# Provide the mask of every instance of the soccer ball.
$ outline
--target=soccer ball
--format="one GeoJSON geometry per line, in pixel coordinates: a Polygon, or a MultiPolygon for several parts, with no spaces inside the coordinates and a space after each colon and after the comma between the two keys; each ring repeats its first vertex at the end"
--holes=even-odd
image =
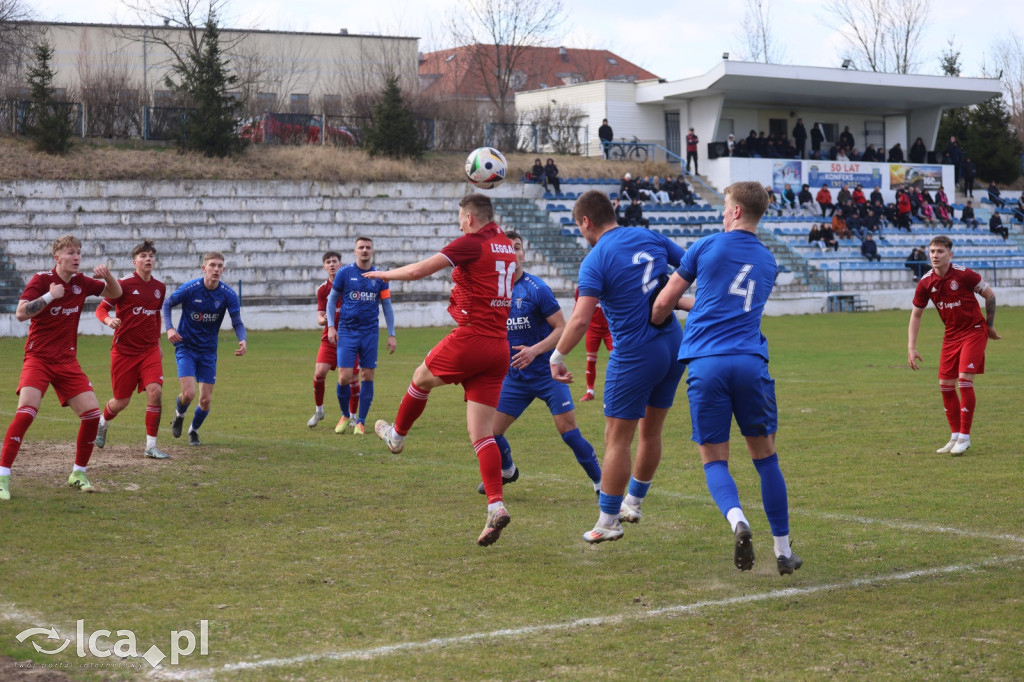
{"type": "Polygon", "coordinates": [[[506,176],[507,164],[506,159],[500,151],[491,147],[481,147],[471,152],[466,159],[465,170],[468,181],[480,189],[490,189],[501,183],[506,176]]]}

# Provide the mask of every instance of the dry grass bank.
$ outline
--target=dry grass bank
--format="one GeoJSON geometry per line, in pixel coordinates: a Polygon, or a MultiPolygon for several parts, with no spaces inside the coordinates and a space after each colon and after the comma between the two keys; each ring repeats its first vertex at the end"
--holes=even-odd
{"type": "MultiPolygon", "coordinates": [[[[375,159],[358,149],[311,146],[274,146],[250,147],[242,156],[231,159],[211,159],[195,154],[180,154],[172,148],[152,146],[129,142],[116,145],[86,142],[78,142],[67,155],[62,157],[38,153],[25,139],[4,137],[0,141],[0,181],[32,179],[118,180],[135,179],[167,180],[190,179],[233,180],[406,181],[462,181],[463,153],[432,153],[415,162],[375,159]]],[[[555,156],[561,176],[618,177],[628,171],[635,175],[665,175],[679,171],[666,163],[648,163],[636,165],[574,156],[555,156]]],[[[509,154],[509,179],[518,179],[530,168],[536,155],[530,154],[509,154]]]]}

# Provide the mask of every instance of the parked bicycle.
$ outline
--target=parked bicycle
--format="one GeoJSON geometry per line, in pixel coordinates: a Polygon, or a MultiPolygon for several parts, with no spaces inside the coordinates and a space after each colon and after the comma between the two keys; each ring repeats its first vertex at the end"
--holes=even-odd
{"type": "Polygon", "coordinates": [[[638,137],[634,136],[632,142],[626,141],[626,138],[621,138],[621,142],[617,142],[606,143],[609,160],[626,160],[638,162],[646,162],[649,156],[648,145],[639,141],[638,137]]]}

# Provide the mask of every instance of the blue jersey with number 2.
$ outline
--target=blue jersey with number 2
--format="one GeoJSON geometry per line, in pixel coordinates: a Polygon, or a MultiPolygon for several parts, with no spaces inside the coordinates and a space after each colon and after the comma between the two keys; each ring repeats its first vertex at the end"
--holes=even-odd
{"type": "Polygon", "coordinates": [[[735,230],[702,238],[689,248],[676,272],[687,282],[696,282],[696,300],[686,319],[683,338],[678,357],[683,362],[696,358],[718,355],[757,355],[769,360],[767,341],[761,332],[760,323],[765,304],[773,288],[777,272],[777,264],[772,254],[753,233],[743,230],[735,230]]]}

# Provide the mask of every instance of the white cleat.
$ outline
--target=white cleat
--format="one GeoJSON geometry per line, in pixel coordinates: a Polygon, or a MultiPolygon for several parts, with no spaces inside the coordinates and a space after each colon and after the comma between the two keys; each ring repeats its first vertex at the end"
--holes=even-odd
{"type": "Polygon", "coordinates": [[[631,505],[624,502],[621,505],[618,519],[620,522],[631,523],[638,523],[642,518],[641,505],[631,505]]]}
{"type": "Polygon", "coordinates": [[[324,419],[324,412],[322,408],[318,408],[306,424],[310,428],[315,428],[318,424],[318,423],[324,419]]]}
{"type": "Polygon", "coordinates": [[[951,452],[958,442],[958,438],[951,438],[949,442],[942,447],[936,450],[936,453],[943,454],[951,452]]]}
{"type": "Polygon", "coordinates": [[[597,525],[591,530],[583,534],[583,539],[588,543],[595,544],[607,541],[615,541],[619,539],[623,536],[623,528],[617,520],[612,527],[605,527],[597,525]]]}
{"type": "Polygon", "coordinates": [[[971,446],[970,439],[958,439],[955,444],[949,451],[950,455],[957,456],[964,454],[971,446]]]}
{"type": "Polygon", "coordinates": [[[375,432],[384,442],[392,454],[398,454],[403,450],[405,437],[397,434],[392,425],[383,420],[377,420],[375,424],[375,432]]]}

